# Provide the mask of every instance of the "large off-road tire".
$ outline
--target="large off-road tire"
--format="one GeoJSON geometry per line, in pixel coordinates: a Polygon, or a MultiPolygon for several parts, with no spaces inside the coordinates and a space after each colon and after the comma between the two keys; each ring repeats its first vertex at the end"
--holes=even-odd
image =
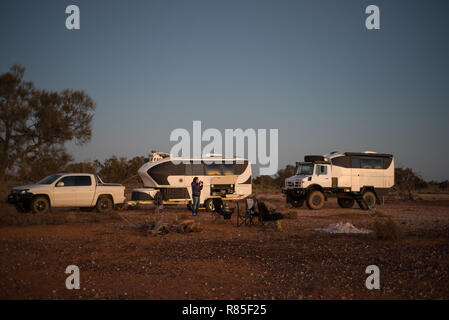
{"type": "Polygon", "coordinates": [[[355,200],[351,198],[338,198],[337,202],[341,208],[352,208],[355,202],[355,200]]]}
{"type": "Polygon", "coordinates": [[[307,198],[307,202],[306,202],[309,209],[316,210],[317,210],[321,209],[324,205],[325,199],[324,195],[321,191],[317,190],[314,190],[309,193],[307,198]]]}
{"type": "Polygon", "coordinates": [[[159,206],[163,204],[163,199],[162,195],[160,191],[159,191],[155,194],[154,198],[153,203],[155,206],[159,206]]]}
{"type": "Polygon", "coordinates": [[[36,196],[31,202],[31,209],[33,213],[39,213],[44,214],[50,211],[50,205],[49,201],[46,197],[42,196],[36,196]]]}
{"type": "Polygon", "coordinates": [[[286,198],[286,202],[291,205],[295,208],[299,208],[303,206],[304,202],[304,198],[301,198],[293,196],[289,194],[286,198]]]}
{"type": "Polygon", "coordinates": [[[362,197],[370,209],[374,209],[376,206],[376,195],[371,191],[368,191],[364,192],[362,197]]]}
{"type": "Polygon", "coordinates": [[[204,203],[204,206],[207,212],[211,212],[215,211],[215,207],[213,202],[213,198],[211,198],[207,199],[204,203]]]}
{"type": "Polygon", "coordinates": [[[108,196],[100,196],[97,201],[96,208],[97,212],[102,213],[107,213],[112,211],[114,207],[114,205],[112,199],[108,196]]]}

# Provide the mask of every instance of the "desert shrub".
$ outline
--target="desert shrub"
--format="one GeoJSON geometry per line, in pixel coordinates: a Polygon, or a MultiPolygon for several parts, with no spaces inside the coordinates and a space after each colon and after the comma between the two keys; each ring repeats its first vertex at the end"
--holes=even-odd
{"type": "Polygon", "coordinates": [[[373,226],[373,234],[376,239],[383,240],[397,240],[401,239],[404,235],[403,232],[399,226],[393,220],[389,219],[386,221],[376,221],[373,226]]]}

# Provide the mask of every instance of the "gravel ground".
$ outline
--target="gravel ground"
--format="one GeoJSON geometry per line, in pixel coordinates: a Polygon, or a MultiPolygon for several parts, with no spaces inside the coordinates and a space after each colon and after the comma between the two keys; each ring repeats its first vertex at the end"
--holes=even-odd
{"type": "Polygon", "coordinates": [[[52,215],[66,216],[60,224],[43,224],[0,227],[0,299],[449,299],[449,195],[421,195],[421,200],[412,202],[389,201],[375,214],[357,209],[341,209],[332,198],[322,210],[292,209],[285,205],[283,197],[277,194],[257,194],[268,206],[290,217],[281,221],[282,231],[273,223],[268,223],[263,227],[235,227],[235,221],[213,221],[211,215],[203,211],[195,221],[200,223],[201,232],[183,233],[170,232],[164,235],[145,236],[136,226],[150,219],[169,221],[190,219],[188,211],[182,207],[167,207],[158,214],[151,208],[121,212],[108,219],[86,219],[88,214],[77,211],[57,211],[52,215]],[[392,220],[402,231],[404,236],[398,240],[378,240],[373,234],[329,234],[311,229],[324,228],[335,222],[349,222],[358,228],[372,229],[374,222],[392,220]],[[81,278],[81,290],[69,290],[65,289],[66,267],[73,264],[79,266],[81,278]],[[370,265],[377,265],[380,270],[381,290],[367,290],[365,268],[370,265]]]}

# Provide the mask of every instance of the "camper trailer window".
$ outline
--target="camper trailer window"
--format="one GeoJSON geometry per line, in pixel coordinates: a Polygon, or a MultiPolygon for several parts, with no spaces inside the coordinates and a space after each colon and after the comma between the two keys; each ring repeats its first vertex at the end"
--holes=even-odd
{"type": "Polygon", "coordinates": [[[230,164],[224,164],[223,167],[223,174],[226,175],[232,175],[236,174],[234,172],[234,165],[230,164]]]}
{"type": "Polygon", "coordinates": [[[222,165],[220,164],[207,164],[209,165],[205,165],[206,176],[207,175],[222,175],[222,165]]]}
{"type": "Polygon", "coordinates": [[[237,161],[234,162],[234,166],[235,174],[238,175],[242,174],[247,168],[248,166],[248,161],[246,160],[242,163],[240,163],[237,161]]]}
{"type": "Polygon", "coordinates": [[[192,166],[192,175],[197,176],[205,175],[204,174],[204,164],[197,163],[193,163],[192,166]]]}

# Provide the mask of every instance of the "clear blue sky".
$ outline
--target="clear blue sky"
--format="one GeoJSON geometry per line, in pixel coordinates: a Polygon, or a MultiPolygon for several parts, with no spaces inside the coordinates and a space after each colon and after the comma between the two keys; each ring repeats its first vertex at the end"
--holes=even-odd
{"type": "Polygon", "coordinates": [[[449,135],[449,1],[385,1],[375,0],[315,1],[256,0],[102,1],[33,1],[1,0],[0,5],[0,73],[6,72],[12,64],[17,63],[26,67],[26,79],[34,81],[37,87],[56,90],[68,88],[85,90],[97,103],[92,142],[81,147],[69,145],[69,150],[77,160],[103,159],[113,155],[129,157],[148,154],[151,149],[170,151],[169,133],[176,128],[192,129],[192,120],[202,120],[204,128],[279,128],[279,167],[303,159],[304,154],[323,154],[332,151],[357,151],[370,150],[393,153],[398,164],[411,167],[428,179],[449,179],[449,135]],[[364,25],[365,9],[368,4],[377,4],[381,11],[381,31],[367,31],[364,25]],[[79,5],[81,13],[81,31],[70,31],[65,28],[65,7],[70,4],[79,5]]]}

